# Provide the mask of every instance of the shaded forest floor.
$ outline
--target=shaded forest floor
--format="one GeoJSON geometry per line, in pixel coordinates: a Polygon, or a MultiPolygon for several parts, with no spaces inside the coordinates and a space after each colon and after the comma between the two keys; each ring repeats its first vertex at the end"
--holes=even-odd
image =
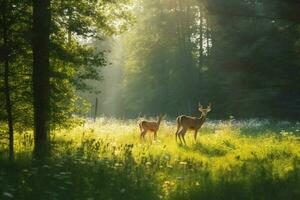
{"type": "Polygon", "coordinates": [[[208,199],[212,200],[227,199],[266,199],[279,200],[286,199],[293,200],[300,199],[300,124],[285,122],[276,123],[252,120],[241,122],[228,121],[222,122],[208,122],[199,133],[197,142],[193,141],[192,133],[187,133],[187,146],[176,144],[174,134],[176,126],[169,122],[164,121],[158,134],[158,141],[153,142],[149,133],[146,141],[141,142],[139,138],[139,130],[136,121],[119,121],[111,119],[100,119],[95,123],[90,122],[71,130],[65,130],[57,131],[51,135],[52,145],[51,155],[42,165],[31,159],[33,141],[31,132],[17,135],[16,144],[16,161],[12,163],[8,162],[3,152],[0,161],[0,199],[94,199],[117,200],[126,199],[130,200],[139,199],[147,200],[164,199],[180,200],[195,199],[208,199]]]}

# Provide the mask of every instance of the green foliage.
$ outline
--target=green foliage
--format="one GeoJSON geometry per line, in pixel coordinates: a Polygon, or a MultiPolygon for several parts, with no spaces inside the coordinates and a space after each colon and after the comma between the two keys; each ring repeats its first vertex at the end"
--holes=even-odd
{"type": "Polygon", "coordinates": [[[167,113],[174,117],[180,113],[196,114],[196,106],[200,100],[204,104],[212,102],[214,110],[210,117],[222,118],[232,115],[239,118],[252,118],[299,119],[299,78],[300,74],[299,59],[299,24],[300,20],[294,8],[299,3],[263,0],[257,1],[232,0],[228,1],[213,0],[209,1],[178,0],[172,1],[150,1],[146,0],[138,2],[135,11],[137,18],[136,26],[122,39],[124,45],[125,61],[123,91],[122,96],[125,102],[124,110],[125,116],[136,116],[140,113],[148,115],[154,115],[158,113],[167,113]]]}
{"type": "MultiPolygon", "coordinates": [[[[67,1],[53,0],[51,4],[52,21],[51,24],[50,45],[51,87],[50,107],[51,129],[59,128],[74,125],[74,120],[73,115],[77,113],[81,115],[87,111],[88,103],[78,95],[78,91],[92,91],[95,89],[88,85],[87,80],[100,80],[101,76],[100,68],[107,65],[106,57],[107,53],[102,49],[96,49],[93,43],[106,37],[118,34],[126,30],[128,25],[132,23],[132,19],[129,7],[127,5],[131,2],[126,0],[116,1],[97,1],[93,0],[81,1],[67,1]]],[[[13,115],[15,128],[25,130],[31,129],[33,125],[32,90],[32,59],[31,38],[32,2],[28,1],[18,1],[10,0],[1,2],[1,14],[0,18],[1,30],[0,51],[4,51],[3,31],[6,27],[9,37],[9,59],[10,69],[9,80],[11,95],[13,106],[13,115]]],[[[1,99],[4,99],[3,88],[4,81],[2,66],[4,66],[4,59],[1,52],[0,93],[1,99]]],[[[0,118],[1,122],[6,121],[7,115],[4,108],[5,102],[1,100],[0,105],[0,118]]]]}
{"type": "Polygon", "coordinates": [[[215,14],[212,18],[212,25],[214,28],[212,37],[214,42],[211,52],[211,75],[216,75],[218,81],[213,83],[212,91],[222,88],[220,95],[226,99],[216,99],[216,106],[223,105],[221,110],[239,117],[256,117],[283,118],[297,118],[295,111],[299,109],[299,104],[296,92],[299,73],[299,56],[293,47],[299,38],[299,33],[293,21],[290,21],[280,14],[293,4],[286,3],[284,7],[280,1],[261,1],[250,3],[243,1],[235,0],[224,3],[217,1],[207,1],[208,12],[215,14]],[[230,11],[226,10],[230,7],[230,11]]]}
{"type": "Polygon", "coordinates": [[[74,121],[72,115],[77,114],[81,115],[86,112],[88,103],[78,95],[78,91],[92,91],[95,89],[88,84],[87,80],[101,80],[100,68],[107,65],[106,57],[106,53],[103,49],[99,50],[93,43],[98,40],[104,38],[105,36],[117,34],[123,31],[131,21],[130,13],[128,9],[121,7],[129,3],[129,1],[120,1],[116,2],[104,1],[96,1],[92,0],[79,2],[75,1],[55,1],[52,5],[52,16],[53,20],[52,27],[50,56],[51,60],[52,72],[51,87],[52,85],[51,102],[51,116],[53,128],[58,127],[71,125],[74,121]]]}
{"type": "Polygon", "coordinates": [[[141,1],[136,8],[137,18],[137,24],[135,28],[122,39],[125,41],[125,73],[124,88],[125,110],[128,115],[133,116],[139,113],[148,114],[156,114],[162,111],[173,115],[186,110],[186,100],[195,90],[195,82],[198,72],[194,73],[197,70],[196,61],[192,59],[193,55],[193,49],[196,44],[190,41],[192,34],[191,26],[195,24],[195,16],[196,10],[188,10],[195,3],[191,1],[187,1],[181,5],[177,2],[159,1],[141,1]],[[191,78],[187,79],[188,75],[191,78]]]}
{"type": "MultiPolygon", "coordinates": [[[[1,9],[0,22],[0,64],[1,68],[0,75],[0,124],[7,121],[7,115],[5,107],[4,84],[4,69],[5,61],[7,61],[9,65],[9,73],[8,75],[10,95],[12,105],[12,111],[14,126],[15,130],[21,132],[32,127],[32,109],[31,75],[31,67],[32,63],[31,59],[32,53],[30,49],[29,36],[30,11],[27,0],[22,2],[18,1],[10,0],[8,1],[1,1],[0,5],[1,9]],[[4,40],[6,34],[6,45],[4,40]],[[4,56],[7,52],[7,58],[4,56]]],[[[0,130],[4,132],[7,129],[4,125],[0,130]]]]}

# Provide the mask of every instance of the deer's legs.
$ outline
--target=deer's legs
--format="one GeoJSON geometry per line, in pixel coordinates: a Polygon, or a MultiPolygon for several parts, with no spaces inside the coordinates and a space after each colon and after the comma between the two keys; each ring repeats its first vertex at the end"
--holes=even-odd
{"type": "Polygon", "coordinates": [[[155,130],[154,135],[154,139],[156,142],[157,138],[157,132],[155,130]]]}
{"type": "Polygon", "coordinates": [[[185,139],[184,137],[187,130],[183,128],[182,128],[180,132],[179,131],[178,135],[181,143],[181,145],[183,140],[184,144],[186,144],[185,139]]]}
{"type": "Polygon", "coordinates": [[[198,129],[196,129],[194,133],[194,139],[196,142],[197,136],[198,129]]]}
{"type": "Polygon", "coordinates": [[[143,139],[145,138],[145,135],[147,131],[146,130],[142,130],[141,135],[140,133],[140,138],[143,139]]]}
{"type": "Polygon", "coordinates": [[[177,143],[177,138],[179,137],[179,133],[180,127],[179,125],[175,134],[175,140],[177,143]]]}
{"type": "Polygon", "coordinates": [[[143,138],[143,132],[141,132],[140,137],[141,141],[143,138]]]}
{"type": "Polygon", "coordinates": [[[182,135],[182,138],[185,145],[186,145],[185,136],[185,131],[182,135]]]}
{"type": "Polygon", "coordinates": [[[181,130],[176,132],[176,143],[177,141],[177,136],[179,138],[181,145],[183,143],[181,138],[181,134],[184,130],[182,128],[181,130]]]}

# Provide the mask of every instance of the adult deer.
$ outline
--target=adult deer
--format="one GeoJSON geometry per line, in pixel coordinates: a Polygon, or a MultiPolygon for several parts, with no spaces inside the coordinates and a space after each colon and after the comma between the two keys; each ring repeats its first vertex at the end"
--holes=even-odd
{"type": "Polygon", "coordinates": [[[157,138],[157,131],[159,130],[160,124],[164,116],[161,115],[159,116],[157,121],[148,121],[144,120],[139,123],[140,133],[141,131],[140,136],[141,137],[139,138],[144,139],[147,132],[150,131],[154,133],[154,140],[158,139],[157,138]]]}
{"type": "Polygon", "coordinates": [[[186,144],[185,138],[184,138],[187,131],[187,130],[192,129],[196,132],[194,132],[194,138],[196,142],[197,137],[197,133],[200,128],[201,128],[205,121],[208,113],[209,112],[211,111],[211,104],[208,105],[206,109],[204,109],[202,105],[199,102],[198,109],[201,113],[201,116],[199,117],[200,118],[183,115],[178,116],[176,120],[177,122],[176,140],[177,143],[177,137],[179,137],[181,144],[183,139],[184,144],[186,144]]]}

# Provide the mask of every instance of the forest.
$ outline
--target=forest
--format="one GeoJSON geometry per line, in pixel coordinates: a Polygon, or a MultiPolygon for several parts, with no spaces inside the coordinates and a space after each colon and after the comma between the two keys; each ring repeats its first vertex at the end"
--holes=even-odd
{"type": "Polygon", "coordinates": [[[299,0],[45,0],[0,0],[0,199],[144,199],[186,200],[191,199],[247,199],[251,200],[266,199],[278,200],[285,199],[300,199],[300,6],[299,0]]]}
{"type": "Polygon", "coordinates": [[[103,95],[95,95],[91,101],[93,105],[96,97],[103,99],[98,113],[115,117],[135,118],[139,115],[156,115],[162,112],[174,117],[182,113],[195,114],[194,107],[198,105],[199,101],[205,104],[212,103],[215,109],[211,116],[216,119],[223,119],[233,116],[240,119],[257,118],[265,118],[283,120],[299,120],[299,114],[299,36],[299,2],[295,1],[242,1],[238,0],[222,1],[174,1],[145,1],[139,2],[139,7],[134,10],[136,21],[135,25],[118,39],[117,44],[111,52],[114,59],[112,68],[107,70],[108,76],[104,83],[103,95]],[[121,80],[116,83],[114,79],[121,80]]]}

